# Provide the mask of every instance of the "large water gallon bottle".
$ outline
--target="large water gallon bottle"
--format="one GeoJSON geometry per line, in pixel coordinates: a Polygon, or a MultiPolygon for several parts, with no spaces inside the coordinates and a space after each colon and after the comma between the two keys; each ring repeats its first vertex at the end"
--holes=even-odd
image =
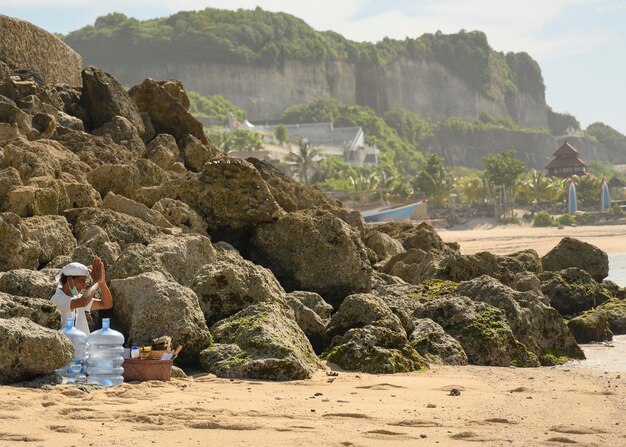
{"type": "Polygon", "coordinates": [[[123,382],[123,352],[124,336],[120,333],[110,328],[110,319],[102,318],[102,329],[91,333],[88,340],[87,382],[93,384],[98,384],[104,386],[110,386],[117,385],[123,382]]]}
{"type": "Polygon", "coordinates": [[[65,325],[59,332],[68,337],[72,343],[75,351],[75,355],[68,365],[62,368],[56,369],[57,373],[66,378],[68,383],[75,383],[86,382],[86,365],[85,361],[87,357],[87,345],[88,335],[75,327],[74,326],[74,317],[67,317],[66,320],[65,325]]]}

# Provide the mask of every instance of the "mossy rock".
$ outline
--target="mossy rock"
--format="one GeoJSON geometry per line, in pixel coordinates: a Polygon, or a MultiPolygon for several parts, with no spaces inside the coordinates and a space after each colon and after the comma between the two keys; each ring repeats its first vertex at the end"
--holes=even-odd
{"type": "Polygon", "coordinates": [[[444,331],[440,325],[429,319],[414,319],[414,331],[410,334],[409,339],[412,347],[430,363],[450,365],[464,365],[468,363],[467,355],[458,341],[444,331]]]}
{"type": "Polygon", "coordinates": [[[597,307],[595,311],[602,311],[606,314],[611,332],[615,335],[619,335],[626,334],[626,300],[612,299],[597,307]]]}
{"type": "Polygon", "coordinates": [[[612,340],[613,334],[610,329],[609,322],[606,312],[599,310],[593,310],[584,313],[568,321],[567,324],[570,330],[578,343],[588,343],[602,341],[612,340]]]}
{"type": "Polygon", "coordinates": [[[528,350],[526,346],[515,338],[503,311],[486,303],[478,302],[473,302],[470,298],[458,296],[448,296],[425,303],[413,313],[416,318],[430,318],[441,326],[449,334],[458,340],[467,355],[470,364],[497,366],[539,366],[539,361],[537,356],[528,350]]]}
{"type": "MultiPolygon", "coordinates": [[[[579,268],[573,267],[557,272],[545,272],[539,275],[541,283],[541,289],[543,293],[550,301],[551,306],[558,310],[563,316],[575,315],[595,307],[599,296],[599,284],[592,278],[590,274],[579,268]]],[[[602,299],[606,298],[602,295],[602,299]]]]}
{"type": "Polygon", "coordinates": [[[427,361],[413,349],[404,335],[385,327],[369,326],[350,330],[340,337],[336,337],[330,350],[322,357],[346,370],[365,372],[375,374],[389,374],[416,371],[427,368],[427,361]]]}

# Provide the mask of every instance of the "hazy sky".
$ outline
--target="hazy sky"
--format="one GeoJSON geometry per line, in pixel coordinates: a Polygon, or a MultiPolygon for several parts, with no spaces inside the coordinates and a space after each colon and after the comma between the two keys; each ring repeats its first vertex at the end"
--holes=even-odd
{"type": "Polygon", "coordinates": [[[461,29],[485,31],[492,47],[499,51],[526,51],[540,63],[545,81],[547,102],[556,111],[574,114],[584,127],[595,121],[604,122],[626,134],[626,4],[626,0],[343,0],[265,0],[229,0],[207,1],[163,0],[102,1],[88,0],[0,0],[0,13],[32,22],[49,31],[65,33],[93,23],[97,16],[116,11],[140,19],[166,16],[181,10],[198,10],[206,7],[251,9],[258,5],[266,10],[288,12],[301,18],[318,30],[334,30],[353,40],[376,41],[386,36],[401,39],[439,30],[449,34],[461,29]]]}

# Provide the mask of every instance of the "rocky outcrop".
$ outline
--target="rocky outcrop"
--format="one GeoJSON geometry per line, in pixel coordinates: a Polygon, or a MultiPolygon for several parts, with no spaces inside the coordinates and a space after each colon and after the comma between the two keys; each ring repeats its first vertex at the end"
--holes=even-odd
{"type": "Polygon", "coordinates": [[[56,286],[54,279],[57,270],[47,269],[39,271],[26,269],[18,269],[0,273],[0,292],[25,297],[31,297],[45,299],[50,299],[55,292],[56,286]]]}
{"type": "Polygon", "coordinates": [[[211,328],[215,344],[200,354],[200,361],[204,370],[222,377],[273,380],[293,380],[310,378],[312,373],[322,366],[305,335],[295,322],[292,310],[280,303],[260,303],[251,306],[227,319],[219,322],[211,328]]]}
{"type": "Polygon", "coordinates": [[[150,345],[152,339],[165,335],[171,336],[173,345],[184,345],[179,357],[181,363],[196,363],[199,353],[210,345],[211,337],[198,302],[196,294],[190,289],[171,281],[159,272],[149,272],[131,278],[111,281],[111,290],[114,296],[114,315],[123,332],[129,335],[126,339],[133,343],[150,345]]]}
{"type": "Polygon", "coordinates": [[[609,266],[608,257],[606,253],[592,245],[569,237],[565,237],[560,241],[558,245],[541,258],[543,269],[547,271],[560,271],[572,267],[576,267],[586,271],[597,281],[601,281],[608,276],[609,266]]]}
{"type": "Polygon", "coordinates": [[[40,375],[51,374],[57,369],[67,364],[74,354],[74,349],[69,339],[56,330],[45,328],[26,318],[21,317],[8,319],[0,318],[0,385],[28,379],[40,375]]]}
{"type": "Polygon", "coordinates": [[[36,241],[31,238],[27,227],[17,215],[10,213],[0,213],[0,246],[3,248],[0,251],[0,271],[5,271],[23,268],[34,269],[38,268],[39,251],[39,247],[36,241]]]}
{"type": "Polygon", "coordinates": [[[387,223],[376,226],[377,231],[384,233],[401,242],[403,246],[406,250],[412,249],[421,250],[428,252],[432,250],[441,251],[447,253],[453,253],[456,251],[447,246],[431,225],[423,222],[417,225],[409,223],[387,223]]]}
{"type": "Polygon", "coordinates": [[[541,282],[541,289],[543,293],[549,300],[551,306],[555,308],[563,315],[574,315],[590,309],[609,300],[611,296],[609,292],[598,284],[587,272],[579,268],[573,267],[557,272],[548,271],[538,275],[541,282]]]}
{"type": "Polygon", "coordinates": [[[348,294],[370,291],[371,286],[371,268],[367,260],[367,254],[357,231],[327,211],[319,209],[311,209],[288,214],[275,222],[257,226],[252,239],[252,259],[271,269],[287,291],[304,290],[317,292],[336,308],[348,294]]]}
{"type": "Polygon", "coordinates": [[[0,292],[0,319],[6,319],[24,317],[41,326],[51,329],[58,330],[61,326],[61,319],[56,307],[49,299],[52,294],[44,299],[20,296],[14,296],[0,292]]]}
{"type": "Polygon", "coordinates": [[[80,85],[81,79],[82,57],[52,34],[28,22],[0,15],[0,33],[3,37],[0,43],[0,59],[13,68],[22,68],[27,67],[39,73],[47,83],[53,84],[58,83],[63,83],[71,85],[80,85]]]}
{"type": "Polygon", "coordinates": [[[405,250],[401,243],[387,234],[374,230],[367,231],[367,233],[363,241],[366,246],[375,252],[379,260],[386,260],[391,257],[405,252],[405,250]]]}
{"type": "Polygon", "coordinates": [[[469,362],[467,356],[458,341],[444,331],[442,327],[430,319],[414,319],[414,331],[410,334],[409,339],[411,346],[430,363],[449,365],[465,365],[469,362]]]}
{"type": "Polygon", "coordinates": [[[578,343],[588,343],[612,340],[613,334],[610,328],[608,317],[605,312],[588,311],[572,319],[567,322],[568,327],[578,343]]]}
{"type": "Polygon", "coordinates": [[[333,307],[329,305],[317,294],[310,292],[295,291],[285,295],[284,300],[294,313],[295,321],[305,334],[309,340],[316,353],[320,353],[327,345],[326,328],[330,320],[330,314],[333,307]]]}

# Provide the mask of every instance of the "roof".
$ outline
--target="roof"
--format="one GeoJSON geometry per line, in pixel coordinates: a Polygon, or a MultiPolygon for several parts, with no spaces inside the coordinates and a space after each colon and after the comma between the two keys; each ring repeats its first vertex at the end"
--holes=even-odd
{"type": "Polygon", "coordinates": [[[558,156],[547,165],[546,165],[544,169],[553,169],[566,167],[587,166],[589,165],[583,161],[576,155],[561,155],[563,156],[558,156]]]}
{"type": "Polygon", "coordinates": [[[554,156],[574,155],[578,156],[578,151],[566,141],[565,140],[564,144],[553,153],[554,156]]]}
{"type": "Polygon", "coordinates": [[[626,184],[617,177],[612,177],[608,182],[608,186],[611,187],[618,187],[616,188],[625,187],[626,185],[626,184]]]}
{"type": "MultiPolygon", "coordinates": [[[[292,142],[297,135],[308,141],[313,146],[335,146],[344,148],[350,150],[356,149],[357,143],[363,139],[363,132],[361,126],[347,127],[334,127],[333,123],[329,122],[323,123],[309,123],[289,125],[283,125],[287,130],[292,142]]],[[[276,126],[270,126],[270,131],[275,131],[276,126]]]]}

